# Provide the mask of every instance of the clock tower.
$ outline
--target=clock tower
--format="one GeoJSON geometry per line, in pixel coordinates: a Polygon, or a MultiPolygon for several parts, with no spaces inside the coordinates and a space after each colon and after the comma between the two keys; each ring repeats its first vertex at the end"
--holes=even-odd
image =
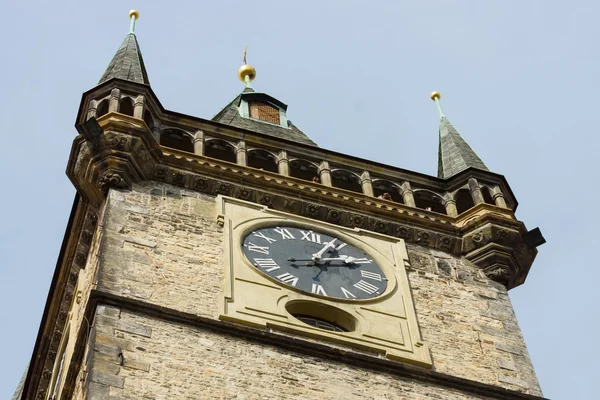
{"type": "Polygon", "coordinates": [[[83,94],[76,121],[76,133],[66,171],[77,192],[29,368],[14,397],[22,399],[466,399],[542,399],[542,394],[508,296],[508,290],[524,283],[543,238],[538,228],[529,231],[515,216],[517,201],[505,177],[488,169],[442,112],[439,92],[431,95],[440,113],[438,176],[430,176],[321,148],[288,119],[288,106],[277,98],[251,87],[257,73],[245,60],[238,72],[244,90],[210,120],[166,110],[152,89],[135,32],[138,11],[130,11],[131,28],[97,85],[83,94]]]}

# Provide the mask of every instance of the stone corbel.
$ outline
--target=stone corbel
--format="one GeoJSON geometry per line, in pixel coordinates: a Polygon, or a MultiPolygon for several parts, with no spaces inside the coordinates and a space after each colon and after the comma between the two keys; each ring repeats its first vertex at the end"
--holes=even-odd
{"type": "Polygon", "coordinates": [[[511,289],[523,283],[537,253],[537,249],[527,247],[524,239],[525,231],[516,227],[508,227],[495,222],[485,221],[485,217],[480,219],[482,223],[471,224],[469,230],[463,237],[463,243],[462,252],[464,256],[482,270],[487,277],[511,289]]]}

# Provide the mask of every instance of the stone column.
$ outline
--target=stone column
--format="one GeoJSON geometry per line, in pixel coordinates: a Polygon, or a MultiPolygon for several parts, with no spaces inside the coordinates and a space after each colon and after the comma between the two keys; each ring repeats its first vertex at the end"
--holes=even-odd
{"type": "Polygon", "coordinates": [[[204,132],[201,130],[199,130],[194,133],[193,139],[194,153],[197,155],[204,155],[204,132]]]}
{"type": "Polygon", "coordinates": [[[416,207],[416,206],[412,190],[409,182],[406,182],[402,183],[400,192],[403,198],[404,204],[411,207],[416,207]]]}
{"type": "Polygon", "coordinates": [[[500,187],[499,186],[495,186],[492,191],[492,196],[496,205],[496,206],[504,208],[509,208],[506,202],[504,195],[501,191],[500,187]]]}
{"type": "Polygon", "coordinates": [[[98,102],[95,100],[91,100],[88,107],[87,115],[86,120],[88,120],[93,117],[96,117],[97,111],[97,106],[98,102]]]}
{"type": "Polygon", "coordinates": [[[327,161],[322,161],[318,169],[319,176],[320,178],[321,184],[331,187],[332,185],[331,172],[329,164],[327,161]]]}
{"type": "Polygon", "coordinates": [[[144,103],[145,100],[143,95],[140,95],[136,97],[134,104],[134,110],[133,114],[134,118],[143,119],[144,103]]]}
{"type": "Polygon", "coordinates": [[[246,144],[244,140],[240,140],[237,144],[235,149],[236,153],[236,161],[238,165],[247,166],[247,155],[246,144]]]}
{"type": "Polygon", "coordinates": [[[111,90],[111,92],[109,100],[109,107],[108,111],[111,112],[118,112],[120,97],[120,90],[115,88],[111,90]]]}
{"type": "Polygon", "coordinates": [[[444,200],[444,206],[446,210],[446,214],[449,216],[453,217],[457,217],[458,215],[457,207],[456,206],[456,202],[452,196],[448,193],[446,193],[443,198],[444,200]]]}
{"type": "Polygon", "coordinates": [[[482,192],[480,187],[476,179],[474,178],[469,178],[468,183],[469,188],[474,204],[476,205],[484,202],[484,200],[482,192]]]}
{"type": "Polygon", "coordinates": [[[152,133],[157,142],[160,144],[161,130],[161,125],[160,121],[156,121],[153,128],[152,129],[152,133]]]}
{"type": "Polygon", "coordinates": [[[371,181],[370,175],[368,171],[364,171],[361,175],[360,178],[360,182],[362,189],[363,194],[367,195],[368,196],[374,196],[372,184],[372,179],[371,181]]]}
{"type": "Polygon", "coordinates": [[[278,173],[284,176],[289,176],[289,164],[288,155],[286,151],[282,150],[283,151],[280,151],[277,157],[278,173]]]}

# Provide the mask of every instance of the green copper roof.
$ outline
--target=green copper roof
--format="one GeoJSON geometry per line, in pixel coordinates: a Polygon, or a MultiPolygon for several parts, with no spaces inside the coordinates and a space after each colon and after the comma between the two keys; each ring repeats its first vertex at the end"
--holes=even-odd
{"type": "Polygon", "coordinates": [[[99,82],[99,84],[109,80],[113,78],[117,78],[143,84],[150,84],[138,42],[134,33],[129,33],[114,56],[99,82]]]}
{"type": "Polygon", "coordinates": [[[466,142],[446,117],[442,115],[440,121],[439,132],[438,177],[443,178],[448,178],[458,173],[471,167],[477,168],[482,170],[489,171],[485,164],[466,142]]]}

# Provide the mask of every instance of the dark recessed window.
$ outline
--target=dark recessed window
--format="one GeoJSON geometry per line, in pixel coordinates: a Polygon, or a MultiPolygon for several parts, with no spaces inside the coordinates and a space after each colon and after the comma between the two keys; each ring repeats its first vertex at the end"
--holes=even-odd
{"type": "Polygon", "coordinates": [[[311,326],[321,329],[338,332],[348,332],[348,330],[335,323],[311,316],[303,315],[299,314],[295,314],[294,317],[299,320],[311,326]]]}
{"type": "Polygon", "coordinates": [[[279,109],[265,103],[255,102],[250,102],[249,105],[250,113],[250,117],[256,119],[280,125],[280,118],[279,109]]]}

